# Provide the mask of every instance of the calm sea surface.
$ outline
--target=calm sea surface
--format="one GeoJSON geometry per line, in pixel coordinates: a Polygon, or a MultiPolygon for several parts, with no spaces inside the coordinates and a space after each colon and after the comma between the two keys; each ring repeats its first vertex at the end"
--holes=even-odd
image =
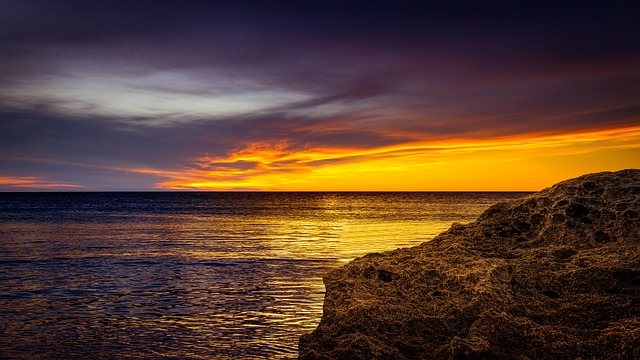
{"type": "Polygon", "coordinates": [[[161,193],[0,193],[0,358],[84,358],[170,358],[181,359],[296,358],[299,335],[314,330],[321,318],[324,292],[322,276],[352,259],[365,254],[414,245],[429,240],[455,222],[470,222],[489,206],[499,201],[525,196],[521,193],[161,193]]]}

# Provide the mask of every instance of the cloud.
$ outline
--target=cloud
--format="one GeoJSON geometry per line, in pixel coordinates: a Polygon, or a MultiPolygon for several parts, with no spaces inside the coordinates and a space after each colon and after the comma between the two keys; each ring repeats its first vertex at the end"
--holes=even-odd
{"type": "Polygon", "coordinates": [[[221,190],[242,186],[254,188],[273,189],[310,178],[338,177],[355,172],[403,171],[418,166],[433,164],[446,164],[450,159],[468,156],[472,158],[491,158],[495,162],[514,161],[520,157],[550,156],[554,157],[580,155],[604,151],[639,152],[640,126],[625,128],[549,135],[527,136],[515,136],[473,140],[422,141],[368,149],[326,149],[316,148],[293,152],[286,143],[266,143],[256,144],[239,151],[217,159],[199,159],[190,164],[185,164],[179,171],[171,172],[142,169],[121,169],[125,171],[157,174],[167,179],[156,186],[166,189],[198,189],[221,190]],[[220,164],[230,165],[221,168],[220,164]]]}
{"type": "Polygon", "coordinates": [[[470,1],[413,3],[395,2],[294,2],[270,3],[243,1],[226,4],[196,1],[86,3],[78,1],[24,1],[6,1],[0,22],[0,166],[9,176],[60,179],[61,183],[82,184],[96,188],[150,188],[158,184],[169,187],[192,180],[204,185],[209,180],[225,181],[223,188],[252,188],[275,183],[273,179],[255,185],[248,180],[266,174],[309,174],[314,170],[399,154],[397,148],[414,149],[413,144],[439,144],[447,141],[475,143],[497,138],[537,138],[574,132],[591,132],[633,126],[639,122],[640,46],[636,40],[639,29],[633,4],[619,3],[606,5],[539,2],[532,4],[481,5],[470,1]]]}
{"type": "MultiPolygon", "coordinates": [[[[218,88],[213,85],[204,90],[205,81],[194,79],[194,75],[175,73],[155,73],[155,74],[133,78],[119,76],[115,74],[98,74],[62,75],[46,79],[42,81],[11,86],[0,90],[0,105],[7,109],[26,109],[44,105],[61,115],[76,116],[109,116],[121,118],[136,117],[137,121],[145,118],[147,125],[161,125],[173,122],[184,122],[204,117],[215,118],[261,111],[303,99],[305,95],[291,92],[262,89],[225,90],[224,86],[218,88]]],[[[225,81],[213,78],[212,83],[225,81]]]]}
{"type": "Polygon", "coordinates": [[[80,185],[69,183],[60,183],[48,180],[44,178],[32,176],[28,177],[20,177],[0,176],[0,190],[4,191],[13,190],[34,190],[32,189],[41,190],[45,189],[48,190],[82,190],[84,187],[80,185]]]}

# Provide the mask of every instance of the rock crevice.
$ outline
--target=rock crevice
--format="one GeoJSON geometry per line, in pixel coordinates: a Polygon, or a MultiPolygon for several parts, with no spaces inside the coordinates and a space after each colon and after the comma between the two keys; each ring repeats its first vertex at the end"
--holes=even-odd
{"type": "Polygon", "coordinates": [[[470,225],[456,224],[432,240],[416,247],[366,255],[325,276],[326,293],[323,318],[315,331],[300,338],[299,358],[304,359],[509,359],[572,358],[640,359],[640,170],[624,170],[619,172],[591,174],[565,181],[528,197],[492,206],[470,225]]]}

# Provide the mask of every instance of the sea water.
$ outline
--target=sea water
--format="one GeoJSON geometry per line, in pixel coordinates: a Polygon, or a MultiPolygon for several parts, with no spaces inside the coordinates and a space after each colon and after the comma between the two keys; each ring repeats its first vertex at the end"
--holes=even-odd
{"type": "Polygon", "coordinates": [[[322,276],[352,259],[370,253],[416,245],[430,240],[455,222],[470,222],[492,204],[526,195],[517,193],[304,193],[109,192],[105,193],[0,193],[0,358],[46,359],[95,358],[253,359],[258,358],[281,359],[296,358],[299,335],[312,331],[321,319],[324,293],[322,276]]]}

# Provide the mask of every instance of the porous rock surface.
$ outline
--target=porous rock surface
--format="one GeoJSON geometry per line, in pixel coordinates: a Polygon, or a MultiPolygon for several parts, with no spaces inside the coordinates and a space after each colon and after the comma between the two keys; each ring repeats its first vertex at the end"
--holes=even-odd
{"type": "Polygon", "coordinates": [[[433,240],[416,247],[366,255],[325,276],[326,295],[322,320],[314,332],[300,337],[299,359],[640,359],[640,170],[624,170],[619,172],[591,174],[565,181],[528,197],[495,205],[483,213],[476,222],[466,225],[456,224],[433,240]]]}

